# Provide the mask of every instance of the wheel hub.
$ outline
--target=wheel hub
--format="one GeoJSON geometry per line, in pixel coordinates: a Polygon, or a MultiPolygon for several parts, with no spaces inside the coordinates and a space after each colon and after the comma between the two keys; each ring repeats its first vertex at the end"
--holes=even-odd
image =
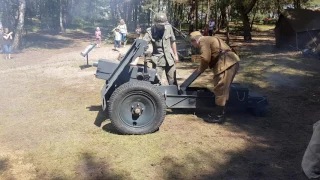
{"type": "Polygon", "coordinates": [[[134,116],[141,116],[144,110],[144,109],[140,103],[134,103],[131,107],[131,111],[134,116]]]}

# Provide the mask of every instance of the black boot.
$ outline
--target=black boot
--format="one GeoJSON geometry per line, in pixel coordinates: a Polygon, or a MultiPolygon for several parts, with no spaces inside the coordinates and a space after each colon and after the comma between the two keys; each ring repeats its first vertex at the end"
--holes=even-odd
{"type": "Polygon", "coordinates": [[[204,120],[205,121],[209,123],[219,123],[221,124],[225,122],[225,109],[224,111],[225,107],[223,106],[217,106],[216,109],[216,113],[212,115],[209,114],[208,117],[203,118],[204,120]]]}

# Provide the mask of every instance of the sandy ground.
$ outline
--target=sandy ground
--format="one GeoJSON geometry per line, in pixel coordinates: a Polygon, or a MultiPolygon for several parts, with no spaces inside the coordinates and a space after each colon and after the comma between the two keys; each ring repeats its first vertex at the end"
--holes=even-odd
{"type": "MultiPolygon", "coordinates": [[[[169,112],[159,131],[153,134],[138,136],[128,136],[118,135],[100,108],[100,91],[104,82],[94,77],[96,67],[86,66],[85,58],[81,57],[80,53],[90,41],[80,35],[75,38],[75,34],[63,36],[38,35],[42,41],[30,43],[28,48],[21,53],[13,55],[13,60],[0,59],[0,179],[153,179],[305,179],[300,165],[303,154],[312,133],[312,124],[319,120],[320,96],[320,61],[304,57],[294,52],[284,52],[273,49],[273,38],[263,36],[255,37],[253,42],[246,43],[234,36],[233,44],[242,56],[241,69],[235,80],[254,91],[268,96],[270,104],[266,117],[256,117],[247,113],[229,112],[227,123],[223,125],[207,124],[192,111],[169,112]]],[[[104,45],[90,52],[90,64],[100,58],[117,59],[118,53],[112,50],[112,45],[104,45]]],[[[198,65],[187,62],[182,62],[178,65],[178,76],[180,84],[198,65]]],[[[195,86],[210,87],[211,73],[209,70],[195,82],[195,86]]],[[[122,54],[129,47],[121,49],[122,54]]]]}

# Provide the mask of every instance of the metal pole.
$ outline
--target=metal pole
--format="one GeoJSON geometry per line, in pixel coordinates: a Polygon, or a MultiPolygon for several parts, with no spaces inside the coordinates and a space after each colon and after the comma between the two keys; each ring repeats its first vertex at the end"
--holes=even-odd
{"type": "Polygon", "coordinates": [[[306,30],[308,33],[310,37],[312,42],[315,44],[316,48],[317,48],[318,44],[317,44],[315,40],[314,42],[314,38],[309,31],[310,30],[306,30]]]}
{"type": "Polygon", "coordinates": [[[86,57],[87,57],[87,67],[89,65],[88,62],[88,58],[89,52],[86,57]]]}

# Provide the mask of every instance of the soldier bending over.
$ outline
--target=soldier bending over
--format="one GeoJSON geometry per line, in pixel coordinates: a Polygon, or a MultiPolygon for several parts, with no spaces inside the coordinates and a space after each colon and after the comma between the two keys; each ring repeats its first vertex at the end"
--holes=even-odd
{"type": "Polygon", "coordinates": [[[213,70],[213,84],[214,86],[213,91],[215,95],[215,104],[217,105],[216,112],[208,117],[204,118],[205,121],[211,123],[223,123],[225,120],[225,108],[226,102],[229,98],[229,94],[230,86],[238,70],[240,58],[238,56],[224,41],[216,37],[208,36],[202,36],[199,31],[195,31],[190,34],[191,41],[193,46],[201,49],[201,63],[200,67],[196,71],[199,73],[203,73],[208,67],[213,70]]]}

